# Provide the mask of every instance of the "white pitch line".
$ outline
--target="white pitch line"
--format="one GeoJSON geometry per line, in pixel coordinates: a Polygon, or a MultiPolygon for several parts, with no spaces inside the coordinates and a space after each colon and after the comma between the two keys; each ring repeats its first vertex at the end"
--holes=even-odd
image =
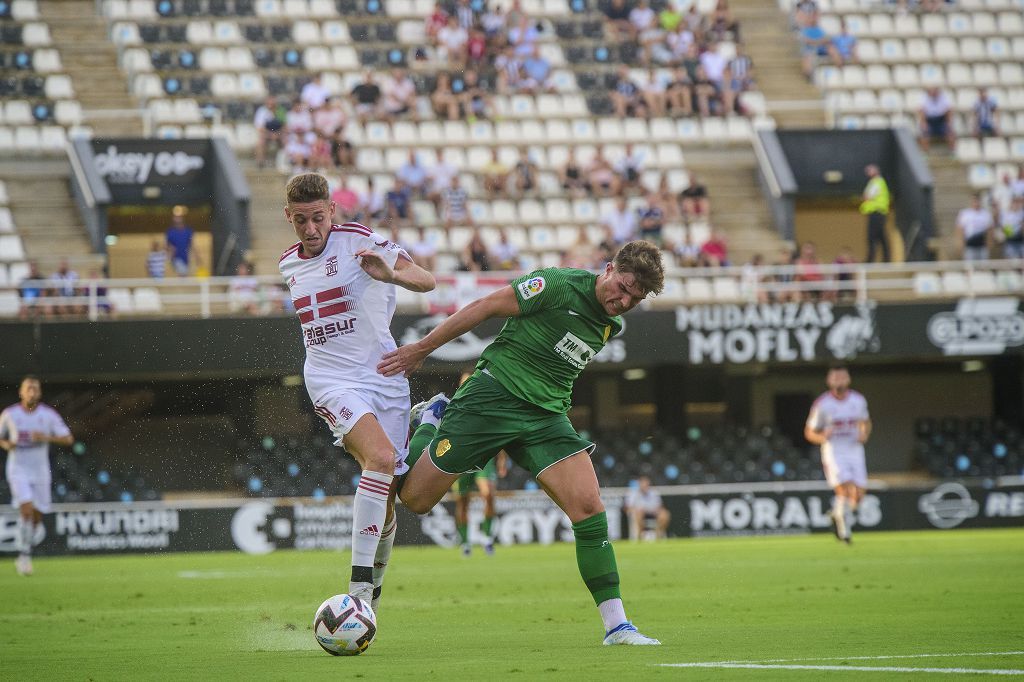
{"type": "Polygon", "coordinates": [[[848,671],[873,672],[926,673],[953,674],[981,674],[1011,676],[1024,676],[1024,669],[983,669],[961,668],[920,668],[896,666],[852,666],[830,665],[795,665],[773,664],[737,663],[680,663],[678,664],[659,664],[664,667],[689,668],[753,669],[784,670],[848,671]]]}
{"type": "Polygon", "coordinates": [[[881,660],[900,659],[933,658],[975,657],[1024,655],[1024,651],[1001,651],[999,652],[982,652],[940,653],[893,655],[857,656],[818,657],[806,658],[770,659],[751,661],[723,661],[718,663],[757,663],[761,664],[818,661],[849,660],[881,660]]]}

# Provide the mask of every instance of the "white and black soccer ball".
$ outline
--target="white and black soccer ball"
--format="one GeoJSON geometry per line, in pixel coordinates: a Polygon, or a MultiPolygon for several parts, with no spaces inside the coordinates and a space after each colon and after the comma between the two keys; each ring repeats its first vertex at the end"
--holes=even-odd
{"type": "Polygon", "coordinates": [[[313,623],[313,633],[317,642],[324,650],[333,655],[358,655],[364,652],[374,641],[377,629],[375,615],[369,605],[364,601],[348,594],[341,594],[330,597],[317,608],[313,623]]]}

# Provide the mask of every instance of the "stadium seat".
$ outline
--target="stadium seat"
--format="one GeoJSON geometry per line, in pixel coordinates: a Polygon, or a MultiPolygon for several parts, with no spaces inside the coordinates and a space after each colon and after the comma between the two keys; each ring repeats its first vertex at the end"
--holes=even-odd
{"type": "Polygon", "coordinates": [[[51,36],[48,25],[44,23],[28,23],[24,25],[22,33],[22,42],[27,46],[46,46],[52,44],[51,36]]]}
{"type": "Polygon", "coordinates": [[[161,295],[158,288],[152,287],[138,287],[133,291],[132,298],[132,302],[135,312],[159,312],[163,308],[161,295]]]}
{"type": "Polygon", "coordinates": [[[0,237],[0,261],[24,261],[26,256],[21,239],[18,235],[5,234],[0,237]]]}
{"type": "Polygon", "coordinates": [[[18,315],[20,308],[20,300],[17,291],[0,291],[0,317],[14,317],[18,315]]]}
{"type": "MultiPolygon", "coordinates": [[[[9,234],[14,233],[15,229],[13,218],[10,209],[3,205],[0,209],[0,233],[4,233],[9,234]]],[[[6,186],[3,190],[4,194],[4,202],[6,205],[6,186]]]]}

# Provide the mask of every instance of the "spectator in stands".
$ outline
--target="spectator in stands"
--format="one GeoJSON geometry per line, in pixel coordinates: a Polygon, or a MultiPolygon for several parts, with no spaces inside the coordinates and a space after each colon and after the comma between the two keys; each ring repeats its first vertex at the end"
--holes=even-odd
{"type": "Polygon", "coordinates": [[[303,136],[307,133],[313,131],[313,119],[311,109],[300,100],[296,99],[292,104],[291,109],[287,112],[285,122],[285,128],[286,134],[303,136]]]}
{"type": "Polygon", "coordinates": [[[244,312],[254,316],[260,312],[260,287],[258,279],[253,274],[253,266],[244,261],[239,263],[236,269],[236,274],[231,280],[229,286],[229,308],[231,312],[244,312]]]}
{"type": "Polygon", "coordinates": [[[705,17],[701,13],[696,2],[691,2],[683,18],[683,22],[694,35],[697,38],[698,42],[702,42],[706,21],[705,17]]]}
{"type": "Polygon", "coordinates": [[[753,63],[741,44],[736,44],[736,56],[729,62],[726,72],[725,86],[723,93],[723,108],[726,114],[738,113],[746,114],[739,99],[740,94],[754,88],[755,83],[753,63]]]}
{"type": "Polygon", "coordinates": [[[718,43],[709,43],[708,48],[700,54],[700,64],[708,78],[715,86],[716,92],[721,92],[722,88],[722,83],[725,78],[725,68],[729,66],[729,60],[724,57],[718,50],[718,43]]]}
{"type": "Polygon", "coordinates": [[[521,197],[536,190],[538,185],[538,169],[536,164],[531,158],[527,148],[521,147],[519,151],[519,157],[512,171],[514,181],[514,185],[517,196],[521,197]]]}
{"type": "Polygon", "coordinates": [[[1013,198],[1010,209],[1000,213],[999,227],[1000,227],[999,235],[1003,242],[1003,257],[1007,259],[1024,259],[1024,196],[1018,196],[1013,198]]]}
{"type": "Polygon", "coordinates": [[[650,192],[647,196],[647,205],[640,211],[639,232],[639,237],[660,246],[662,243],[662,231],[665,219],[664,212],[659,201],[656,193],[650,192]]]}
{"type": "Polygon", "coordinates": [[[385,195],[385,201],[387,220],[392,227],[403,227],[409,225],[412,217],[411,205],[412,199],[412,192],[400,178],[396,178],[394,185],[385,195]]]}
{"type": "Polygon", "coordinates": [[[566,190],[571,196],[577,197],[582,195],[587,190],[587,183],[582,170],[576,158],[574,147],[570,146],[567,151],[566,163],[559,170],[559,178],[562,188],[566,190]]]}
{"type": "Polygon", "coordinates": [[[310,159],[312,152],[311,142],[316,140],[316,133],[309,132],[307,133],[289,133],[286,139],[285,152],[292,170],[291,172],[295,174],[305,172],[309,167],[310,159]]]}
{"type": "Polygon", "coordinates": [[[1001,213],[1009,210],[1015,194],[1013,184],[1013,179],[1011,174],[1005,172],[1000,175],[998,180],[988,192],[989,206],[994,213],[1001,213]]]}
{"type": "Polygon", "coordinates": [[[706,39],[713,42],[719,42],[729,40],[737,43],[741,42],[739,24],[732,14],[728,4],[728,0],[718,0],[709,20],[706,35],[706,39]]]}
{"type": "Polygon", "coordinates": [[[601,217],[601,221],[605,228],[610,239],[615,243],[620,245],[636,239],[639,227],[637,213],[628,208],[626,197],[620,196],[615,199],[615,206],[601,217]]]}
{"type": "Polygon", "coordinates": [[[179,276],[186,276],[190,273],[191,263],[194,259],[197,266],[202,265],[201,260],[193,247],[194,230],[185,223],[185,216],[188,210],[183,206],[174,206],[172,210],[172,218],[171,223],[166,232],[165,236],[171,258],[172,267],[179,276]]]}
{"type": "Polygon", "coordinates": [[[166,262],[168,254],[167,246],[159,240],[155,239],[152,243],[146,258],[146,264],[147,276],[154,279],[163,279],[166,274],[166,262]]]}
{"type": "Polygon", "coordinates": [[[510,270],[515,271],[521,269],[518,248],[510,242],[506,228],[498,228],[498,242],[490,249],[490,262],[495,270],[510,270]]]}
{"type": "Polygon", "coordinates": [[[616,42],[625,39],[630,39],[634,38],[634,31],[633,26],[630,21],[630,9],[625,0],[611,0],[610,4],[602,8],[606,18],[605,25],[605,31],[609,39],[616,42]]]}
{"type": "Polygon", "coordinates": [[[428,239],[425,228],[421,225],[416,228],[417,236],[416,241],[409,245],[408,250],[413,257],[416,263],[429,272],[433,272],[436,266],[436,258],[437,250],[433,243],[428,239]]]}
{"type": "Polygon", "coordinates": [[[675,32],[684,22],[684,16],[680,9],[678,4],[673,2],[667,2],[658,14],[658,23],[661,29],[667,33],[675,32]]]}
{"type": "Polygon", "coordinates": [[[448,15],[444,8],[444,2],[436,2],[432,11],[425,21],[425,31],[427,39],[436,46],[438,42],[438,33],[448,24],[448,15]]]}
{"type": "Polygon", "coordinates": [[[890,250],[885,230],[887,219],[890,209],[890,195],[887,183],[880,173],[879,167],[874,164],[869,164],[864,171],[868,181],[862,194],[862,201],[859,209],[861,214],[867,216],[867,253],[865,262],[870,263],[874,261],[876,247],[880,248],[883,262],[890,262],[890,250]]]}
{"type": "Polygon", "coordinates": [[[840,17],[840,32],[831,39],[830,55],[834,65],[838,67],[848,64],[855,64],[859,63],[859,59],[857,55],[857,39],[849,31],[844,18],[840,17]]]}
{"type": "Polygon", "coordinates": [[[798,30],[808,26],[816,24],[819,18],[819,9],[815,0],[801,0],[794,6],[794,23],[798,30]]]}
{"type": "Polygon", "coordinates": [[[347,176],[342,175],[339,181],[339,185],[331,194],[331,200],[335,203],[339,218],[344,222],[358,220],[360,212],[361,202],[361,198],[348,184],[347,176]]]}
{"type": "Polygon", "coordinates": [[[918,112],[920,131],[919,141],[923,150],[928,151],[932,139],[943,139],[951,149],[955,146],[955,134],[952,124],[952,103],[948,95],[937,87],[933,86],[927,89],[921,106],[918,112]]]}
{"type": "Polygon", "coordinates": [[[469,30],[469,36],[466,47],[467,61],[467,66],[478,69],[488,66],[488,55],[487,40],[484,32],[476,27],[469,30]]]}
{"type": "Polygon", "coordinates": [[[67,259],[61,259],[58,269],[51,275],[50,279],[53,295],[61,299],[55,305],[54,312],[59,315],[65,315],[85,313],[85,305],[70,299],[74,299],[78,293],[79,274],[71,268],[67,259]]]}
{"type": "Polygon", "coordinates": [[[375,83],[373,71],[368,69],[365,73],[363,82],[353,87],[351,94],[356,115],[361,123],[374,119],[380,114],[381,88],[375,83]]]}
{"type": "Polygon", "coordinates": [[[696,69],[696,75],[693,88],[697,104],[697,108],[700,116],[707,117],[720,108],[719,96],[721,92],[721,87],[708,77],[707,73],[703,65],[699,65],[696,69]]]}
{"type": "Polygon", "coordinates": [[[481,170],[483,178],[483,186],[489,198],[493,199],[499,196],[507,196],[507,186],[511,169],[500,160],[498,147],[491,147],[491,159],[481,170]]]}
{"type": "Polygon", "coordinates": [[[284,122],[278,112],[276,101],[273,97],[267,97],[263,104],[258,107],[255,113],[253,123],[257,133],[255,152],[257,163],[260,168],[264,168],[267,148],[270,143],[276,143],[279,148],[281,144],[281,138],[284,122]]]}
{"type": "Polygon", "coordinates": [[[983,87],[978,89],[978,98],[972,108],[972,133],[979,138],[995,136],[1000,135],[999,128],[999,114],[997,102],[988,92],[987,88],[983,87]]]}
{"type": "Polygon", "coordinates": [[[685,22],[680,22],[675,29],[667,33],[665,39],[665,43],[668,54],[668,63],[680,65],[689,52],[691,47],[695,45],[695,36],[688,26],[685,22]]]}
{"type": "Polygon", "coordinates": [[[348,117],[340,99],[336,97],[331,97],[324,104],[313,112],[312,117],[313,129],[320,137],[332,141],[339,135],[343,135],[348,122],[348,117]]]}
{"type": "Polygon", "coordinates": [[[644,153],[635,149],[634,144],[630,142],[625,145],[623,156],[616,163],[614,167],[617,177],[617,192],[624,193],[640,188],[640,181],[644,171],[644,153]]]}
{"type": "Polygon", "coordinates": [[[461,184],[459,176],[457,174],[451,178],[450,186],[442,192],[441,200],[442,208],[442,218],[447,229],[454,226],[473,225],[473,220],[468,208],[468,194],[461,184]]]}
{"type": "Polygon", "coordinates": [[[851,249],[847,246],[843,246],[833,261],[833,265],[837,266],[843,270],[836,274],[836,280],[841,285],[838,291],[838,296],[840,300],[854,299],[856,296],[856,291],[851,288],[847,288],[848,284],[854,280],[854,274],[851,267],[857,262],[851,249]]]}
{"type": "Polygon", "coordinates": [[[36,262],[32,261],[29,264],[29,271],[25,278],[19,282],[19,289],[20,303],[19,316],[23,318],[41,315],[48,316],[52,314],[52,306],[43,300],[51,295],[50,290],[45,286],[46,278],[40,270],[36,262]]]}
{"type": "Polygon", "coordinates": [[[707,267],[729,266],[727,241],[724,233],[720,230],[714,230],[708,240],[701,246],[700,253],[700,264],[707,267]]]}
{"type": "Polygon", "coordinates": [[[641,62],[646,65],[650,63],[651,59],[652,46],[663,41],[664,33],[660,26],[657,14],[648,4],[647,0],[640,0],[630,12],[629,18],[634,37],[641,49],[641,62]]]}
{"type": "Polygon", "coordinates": [[[774,301],[779,302],[800,301],[800,293],[793,284],[794,276],[793,271],[797,254],[789,248],[785,247],[780,250],[778,259],[773,266],[781,270],[773,277],[776,284],[775,290],[771,297],[774,301]]]}
{"type": "Polygon", "coordinates": [[[814,242],[808,241],[801,244],[800,253],[795,263],[795,281],[801,283],[800,290],[802,300],[817,300],[823,293],[821,288],[813,288],[807,285],[823,282],[824,276],[821,270],[821,265],[816,252],[816,246],[814,242]]]}
{"type": "Polygon", "coordinates": [[[763,274],[764,258],[760,253],[755,253],[747,263],[742,267],[741,284],[741,290],[745,297],[754,296],[759,303],[766,303],[770,300],[768,294],[764,289],[764,284],[767,280],[767,276],[763,274]]]}
{"type": "Polygon", "coordinates": [[[381,100],[384,116],[390,121],[408,114],[414,120],[418,119],[416,92],[416,86],[405,69],[396,67],[392,69],[391,76],[383,83],[381,100]]]}
{"type": "Polygon", "coordinates": [[[989,256],[989,246],[988,241],[994,225],[992,213],[988,210],[982,207],[980,194],[974,193],[971,198],[970,206],[961,210],[958,215],[956,224],[962,244],[963,259],[969,261],[987,260],[989,256]]]}
{"type": "Polygon", "coordinates": [[[422,198],[427,195],[428,187],[428,172],[424,165],[420,163],[416,149],[410,149],[408,152],[407,161],[400,167],[396,173],[396,177],[402,181],[412,194],[414,196],[422,198]]]}
{"type": "Polygon", "coordinates": [[[444,157],[444,151],[443,147],[436,147],[435,152],[435,162],[428,171],[428,193],[427,198],[433,202],[436,211],[440,212],[442,192],[451,185],[452,179],[458,175],[458,169],[452,164],[446,161],[444,157]]]}
{"type": "Polygon", "coordinates": [[[459,96],[463,115],[471,123],[478,119],[486,119],[491,117],[492,104],[490,96],[481,82],[477,70],[467,69],[463,77],[462,91],[459,96]]]}
{"type": "Polygon", "coordinates": [[[575,243],[561,254],[561,267],[584,269],[591,269],[599,266],[598,259],[595,247],[590,238],[587,227],[581,225],[578,229],[578,234],[575,243]]]}
{"type": "Polygon", "coordinates": [[[436,84],[433,91],[430,96],[431,104],[435,114],[439,117],[453,121],[459,119],[459,98],[454,92],[452,88],[451,78],[447,72],[442,71],[438,73],[436,84]]]}
{"type": "MultiPolygon", "coordinates": [[[[79,296],[90,296],[90,289],[95,289],[95,298],[97,310],[106,315],[111,315],[114,311],[108,296],[108,288],[99,281],[105,279],[100,271],[94,269],[89,271],[87,279],[83,288],[79,290],[79,296]]],[[[83,304],[83,314],[88,306],[83,304]]]]}
{"type": "Polygon", "coordinates": [[[615,115],[620,118],[625,118],[630,116],[647,117],[647,111],[642,99],[640,87],[632,80],[629,69],[626,65],[619,65],[614,89],[610,94],[615,111],[615,115]]]}
{"type": "Polygon", "coordinates": [[[304,104],[307,110],[312,111],[318,109],[324,105],[330,95],[329,91],[322,85],[322,77],[320,73],[313,75],[312,79],[303,86],[300,92],[299,100],[304,104]]]}
{"type": "Polygon", "coordinates": [[[1014,197],[1024,196],[1024,164],[1020,164],[1018,167],[1018,174],[1016,179],[1012,183],[1011,188],[1014,197]]]}
{"type": "Polygon", "coordinates": [[[383,220],[387,214],[386,200],[385,195],[376,189],[374,178],[371,177],[367,179],[367,190],[360,198],[360,215],[359,220],[363,222],[383,220]]]}
{"type": "Polygon", "coordinates": [[[648,110],[653,117],[662,117],[665,115],[667,106],[667,83],[653,67],[648,70],[647,77],[642,87],[641,95],[648,110]]]}
{"type": "Polygon", "coordinates": [[[697,177],[693,172],[688,172],[688,186],[679,193],[679,208],[684,221],[688,224],[695,219],[706,219],[710,209],[707,188],[697,177]]]}
{"type": "Polygon", "coordinates": [[[508,44],[513,47],[515,54],[520,60],[524,59],[533,53],[540,36],[537,24],[529,17],[524,13],[519,16],[516,26],[515,24],[508,32],[508,44]]]}
{"type": "Polygon", "coordinates": [[[832,41],[823,29],[819,25],[816,16],[801,28],[799,36],[801,45],[802,67],[805,77],[811,80],[818,57],[825,57],[830,56],[830,49],[832,49],[832,41]]]}
{"type": "Polygon", "coordinates": [[[522,76],[522,59],[516,55],[514,47],[508,44],[496,58],[494,64],[497,74],[497,91],[502,94],[512,94],[518,90],[522,76]]]}
{"type": "Polygon", "coordinates": [[[472,272],[485,272],[491,270],[489,250],[483,239],[479,228],[474,226],[472,234],[470,239],[465,246],[462,252],[460,270],[472,272]]]}
{"type": "Polygon", "coordinates": [[[468,31],[460,25],[456,16],[449,16],[446,24],[437,34],[437,46],[439,57],[450,66],[459,67],[465,65],[466,55],[466,47],[469,37],[468,31]]]}
{"type": "Polygon", "coordinates": [[[667,102],[673,116],[691,116],[693,112],[692,108],[694,95],[694,84],[685,67],[681,66],[674,69],[672,79],[666,88],[666,94],[667,102]]]}
{"type": "Polygon", "coordinates": [[[518,84],[518,91],[529,94],[536,94],[546,92],[550,93],[556,91],[551,75],[551,67],[547,59],[542,56],[538,45],[534,45],[533,50],[522,62],[522,76],[518,84]]]}
{"type": "Polygon", "coordinates": [[[679,220],[682,217],[679,209],[679,202],[669,186],[668,175],[663,173],[660,177],[659,182],[655,190],[660,207],[661,206],[667,221],[671,222],[679,220]]]}
{"type": "Polygon", "coordinates": [[[665,539],[671,515],[665,507],[659,494],[651,488],[649,476],[640,476],[637,481],[638,486],[629,492],[625,501],[625,508],[629,517],[629,533],[631,541],[639,541],[644,531],[647,520],[655,521],[655,539],[665,539]]]}
{"type": "Polygon", "coordinates": [[[619,193],[618,179],[611,164],[604,155],[603,146],[597,145],[594,156],[586,168],[586,186],[589,192],[596,196],[611,196],[619,193]]]}
{"type": "Polygon", "coordinates": [[[480,16],[480,24],[489,46],[495,49],[500,49],[504,47],[508,26],[507,17],[501,6],[489,2],[487,10],[480,16]]]}
{"type": "Polygon", "coordinates": [[[700,246],[694,243],[693,238],[692,231],[688,228],[684,233],[683,242],[681,243],[672,245],[672,251],[676,258],[677,264],[682,267],[696,267],[700,261],[700,246]]]}
{"type": "Polygon", "coordinates": [[[309,147],[308,167],[325,170],[335,166],[332,156],[332,140],[320,135],[313,130],[305,135],[307,136],[309,147]]]}

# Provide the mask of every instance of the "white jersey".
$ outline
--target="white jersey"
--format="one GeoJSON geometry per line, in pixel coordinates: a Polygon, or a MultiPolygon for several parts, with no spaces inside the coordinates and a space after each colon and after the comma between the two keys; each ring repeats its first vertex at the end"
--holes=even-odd
{"type": "Polygon", "coordinates": [[[410,260],[404,249],[361,224],[347,223],[331,227],[324,250],[315,257],[302,256],[299,243],[291,247],[281,257],[279,267],[289,289],[301,326],[306,353],[304,376],[308,392],[314,403],[330,392],[342,390],[372,390],[389,397],[407,397],[409,392],[408,380],[402,375],[386,377],[378,373],[376,368],[384,354],[397,348],[389,328],[397,304],[395,286],[375,280],[362,270],[354,254],[363,249],[373,249],[393,268],[400,257],[410,260]]]}
{"type": "Polygon", "coordinates": [[[13,441],[17,444],[8,452],[6,468],[9,479],[16,472],[34,475],[48,474],[50,470],[48,443],[32,442],[32,432],[38,432],[50,437],[58,437],[69,436],[71,432],[61,416],[50,406],[40,402],[32,411],[25,410],[21,404],[17,403],[5,409],[0,415],[0,438],[13,441]]]}
{"type": "Polygon", "coordinates": [[[818,431],[831,427],[832,431],[831,436],[822,446],[823,458],[831,458],[837,461],[855,458],[864,459],[864,446],[859,441],[859,422],[869,420],[869,416],[866,399],[857,391],[849,390],[845,398],[839,399],[830,392],[824,393],[814,401],[806,424],[812,429],[818,431]]]}
{"type": "Polygon", "coordinates": [[[657,512],[662,506],[662,499],[659,493],[650,487],[645,494],[638,489],[631,490],[627,496],[626,501],[626,507],[630,510],[640,510],[646,513],[652,514],[657,512]]]}

